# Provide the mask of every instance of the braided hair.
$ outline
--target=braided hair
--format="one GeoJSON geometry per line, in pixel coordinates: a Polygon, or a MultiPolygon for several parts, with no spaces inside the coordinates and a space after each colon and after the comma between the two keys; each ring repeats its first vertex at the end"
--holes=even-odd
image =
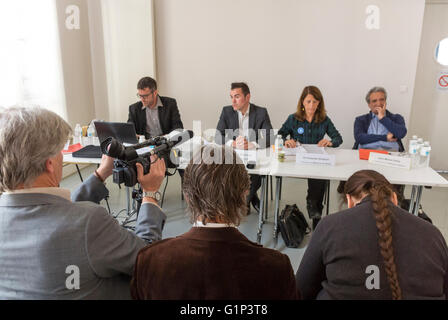
{"type": "Polygon", "coordinates": [[[394,300],[402,300],[402,293],[398,278],[397,270],[394,258],[394,251],[392,243],[392,212],[390,206],[390,201],[395,191],[394,187],[390,184],[384,176],[377,172],[372,170],[361,170],[352,175],[345,184],[344,189],[344,193],[359,199],[364,196],[370,196],[379,237],[379,249],[384,261],[387,277],[392,294],[394,300]]]}

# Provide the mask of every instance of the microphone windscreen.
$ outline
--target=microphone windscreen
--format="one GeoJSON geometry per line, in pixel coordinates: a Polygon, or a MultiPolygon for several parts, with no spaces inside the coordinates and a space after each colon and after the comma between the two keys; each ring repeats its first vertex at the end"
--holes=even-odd
{"type": "Polygon", "coordinates": [[[185,131],[178,133],[168,139],[175,144],[182,142],[184,142],[192,138],[194,134],[193,135],[193,131],[189,130],[185,130],[185,131]]]}

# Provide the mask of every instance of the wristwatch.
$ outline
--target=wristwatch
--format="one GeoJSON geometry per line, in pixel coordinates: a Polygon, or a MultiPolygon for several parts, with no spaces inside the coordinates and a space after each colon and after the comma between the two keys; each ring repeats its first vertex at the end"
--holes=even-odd
{"type": "Polygon", "coordinates": [[[160,201],[161,197],[161,193],[158,191],[152,192],[152,191],[150,192],[143,192],[143,197],[149,197],[153,198],[158,201],[160,201]]]}

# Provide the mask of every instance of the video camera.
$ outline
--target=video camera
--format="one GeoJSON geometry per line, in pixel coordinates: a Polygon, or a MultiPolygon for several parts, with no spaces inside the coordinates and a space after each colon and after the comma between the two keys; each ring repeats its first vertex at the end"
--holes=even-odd
{"type": "Polygon", "coordinates": [[[155,137],[145,142],[129,146],[125,146],[115,139],[111,137],[104,140],[101,144],[102,153],[107,155],[116,159],[114,162],[113,177],[113,182],[119,184],[123,183],[128,187],[133,187],[137,182],[137,172],[136,163],[139,163],[143,166],[144,174],[150,173],[151,162],[150,157],[156,154],[160,159],[164,159],[167,168],[177,168],[178,164],[177,158],[180,156],[180,151],[173,148],[177,145],[186,141],[193,137],[193,132],[189,130],[176,134],[171,137],[155,137]],[[152,146],[154,147],[148,151],[140,152],[136,150],[152,146]]]}

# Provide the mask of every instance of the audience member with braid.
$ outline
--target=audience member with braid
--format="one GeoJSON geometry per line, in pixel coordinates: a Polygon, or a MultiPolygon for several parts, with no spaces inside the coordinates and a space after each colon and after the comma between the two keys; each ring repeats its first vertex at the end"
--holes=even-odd
{"type": "Polygon", "coordinates": [[[303,299],[448,299],[448,250],[445,239],[436,227],[402,209],[397,206],[397,196],[392,185],[380,173],[370,170],[363,170],[355,173],[348,179],[344,189],[348,209],[324,218],[313,233],[296,275],[297,287],[303,299]]]}

